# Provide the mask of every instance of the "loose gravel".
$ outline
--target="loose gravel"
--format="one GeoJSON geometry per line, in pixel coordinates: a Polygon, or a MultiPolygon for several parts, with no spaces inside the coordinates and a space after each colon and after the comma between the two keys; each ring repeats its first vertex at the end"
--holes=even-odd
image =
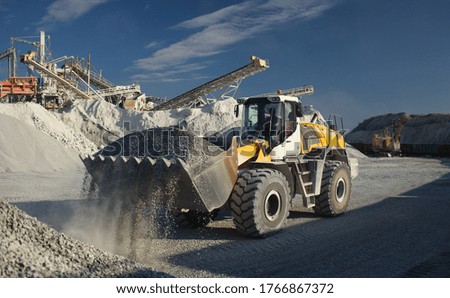
{"type": "MultiPolygon", "coordinates": [[[[139,249],[134,240],[137,234],[143,234],[153,237],[167,236],[173,233],[174,218],[171,209],[177,205],[177,198],[184,196],[200,204],[201,200],[187,176],[183,163],[188,164],[189,172],[195,174],[202,171],[212,157],[224,151],[220,148],[186,130],[175,127],[165,127],[146,130],[130,134],[112,143],[97,153],[93,161],[89,157],[85,160],[88,170],[94,179],[85,181],[84,189],[88,190],[87,197],[100,199],[115,207],[119,206],[117,217],[120,228],[129,231],[131,239],[124,239],[113,246],[118,247],[130,247],[131,253],[135,255],[139,249]],[[132,221],[131,225],[121,220],[124,214],[128,214],[132,221]],[[135,161],[134,157],[140,158],[139,162],[135,161]],[[134,206],[130,207],[131,202],[134,206]]],[[[98,217],[105,212],[98,212],[98,217]]]]}
{"type": "Polygon", "coordinates": [[[158,272],[128,259],[102,251],[92,246],[76,240],[56,231],[21,211],[14,206],[0,200],[0,277],[150,277],[161,278],[169,275],[158,272]]]}
{"type": "Polygon", "coordinates": [[[135,157],[142,158],[146,157],[155,158],[164,158],[168,160],[173,160],[179,158],[186,162],[193,164],[206,160],[210,157],[218,154],[223,151],[220,147],[216,146],[202,138],[195,135],[192,132],[175,127],[168,127],[149,129],[129,134],[122,138],[108,145],[97,154],[107,156],[114,156],[135,157]]]}

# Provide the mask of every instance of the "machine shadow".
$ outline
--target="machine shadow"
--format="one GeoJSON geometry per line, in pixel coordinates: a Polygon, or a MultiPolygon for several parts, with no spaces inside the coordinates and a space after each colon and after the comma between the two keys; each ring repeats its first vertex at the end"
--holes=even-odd
{"type": "MultiPolygon", "coordinates": [[[[242,237],[226,243],[180,254],[170,258],[170,262],[175,265],[206,271],[219,275],[238,277],[388,277],[403,276],[408,269],[418,265],[417,259],[425,259],[437,253],[450,234],[450,173],[430,183],[406,192],[398,196],[388,197],[378,203],[350,211],[343,215],[333,218],[325,218],[287,227],[281,232],[264,239],[250,239],[242,237]],[[424,231],[430,226],[436,229],[431,233],[424,231]],[[433,209],[427,206],[440,206],[433,209]],[[391,216],[394,209],[396,216],[391,216]]],[[[293,212],[291,218],[306,217],[315,217],[315,215],[302,212],[293,212]]]]}

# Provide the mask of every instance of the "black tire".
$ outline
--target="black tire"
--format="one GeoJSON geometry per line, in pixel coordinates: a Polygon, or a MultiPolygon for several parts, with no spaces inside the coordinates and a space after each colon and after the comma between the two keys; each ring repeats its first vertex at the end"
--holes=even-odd
{"type": "Polygon", "coordinates": [[[347,208],[351,193],[351,176],[349,167],[345,163],[334,161],[328,161],[325,165],[321,186],[321,191],[320,195],[316,197],[315,202],[314,211],[317,215],[330,217],[339,215],[345,212],[347,208]]]}
{"type": "Polygon", "coordinates": [[[197,228],[204,227],[212,221],[217,215],[217,211],[209,212],[202,212],[194,210],[181,210],[175,214],[175,221],[178,227],[191,228],[197,228]]]}
{"type": "Polygon", "coordinates": [[[281,172],[271,169],[251,169],[242,173],[238,179],[233,190],[230,200],[230,206],[234,223],[238,231],[247,236],[255,238],[261,238],[281,229],[284,225],[289,214],[289,210],[291,201],[289,184],[286,178],[281,172]]]}

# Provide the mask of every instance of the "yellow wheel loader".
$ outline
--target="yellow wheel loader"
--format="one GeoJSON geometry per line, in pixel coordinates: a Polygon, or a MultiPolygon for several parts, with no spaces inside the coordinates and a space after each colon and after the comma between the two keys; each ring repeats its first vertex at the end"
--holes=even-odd
{"type": "MultiPolygon", "coordinates": [[[[352,180],[357,174],[357,161],[348,157],[343,136],[333,126],[317,120],[315,116],[306,121],[302,110],[302,104],[297,96],[281,94],[272,94],[241,99],[235,109],[235,114],[242,116],[242,124],[239,137],[233,137],[229,149],[211,158],[187,162],[181,158],[156,158],[151,154],[146,154],[146,158],[125,157],[121,153],[122,147],[107,156],[102,154],[84,159],[89,172],[104,196],[118,196],[134,202],[156,200],[177,213],[177,219],[180,224],[195,226],[207,225],[219,208],[229,208],[238,231],[247,236],[257,238],[264,237],[282,228],[286,221],[294,196],[301,196],[304,206],[312,208],[319,216],[336,216],[346,211],[351,193],[352,180]]],[[[169,138],[161,138],[160,142],[166,142],[169,138]]]]}

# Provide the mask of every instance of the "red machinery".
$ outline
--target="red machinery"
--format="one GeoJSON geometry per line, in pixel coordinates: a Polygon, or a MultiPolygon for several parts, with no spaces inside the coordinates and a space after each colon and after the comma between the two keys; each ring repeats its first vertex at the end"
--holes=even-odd
{"type": "Polygon", "coordinates": [[[11,77],[4,81],[0,81],[0,100],[4,99],[6,96],[15,97],[19,100],[27,99],[29,100],[36,96],[36,90],[37,92],[36,83],[36,77],[11,77]]]}

